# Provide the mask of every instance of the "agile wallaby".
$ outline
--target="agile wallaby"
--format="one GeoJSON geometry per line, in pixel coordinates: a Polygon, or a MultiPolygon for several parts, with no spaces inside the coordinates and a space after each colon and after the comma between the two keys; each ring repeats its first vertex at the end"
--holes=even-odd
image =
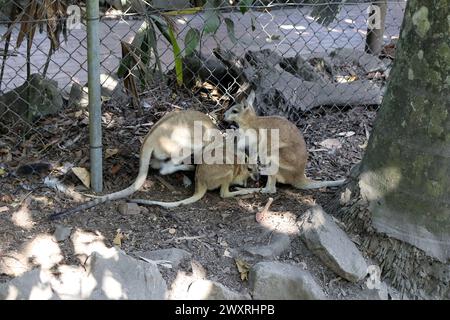
{"type": "MultiPolygon", "coordinates": [[[[258,116],[254,110],[253,105],[255,98],[255,92],[252,90],[247,99],[233,106],[224,113],[224,120],[228,122],[235,122],[242,130],[252,129],[256,131],[257,139],[250,139],[250,144],[259,143],[262,138],[260,134],[260,129],[278,129],[279,142],[277,148],[277,159],[270,157],[272,150],[271,136],[269,135],[265,142],[269,156],[269,161],[277,162],[278,169],[276,173],[268,175],[267,185],[260,191],[264,193],[276,193],[276,182],[288,184],[300,189],[312,189],[316,188],[340,186],[345,182],[345,179],[334,181],[315,181],[306,177],[305,171],[308,155],[305,141],[301,132],[294,124],[285,118],[278,116],[258,116]]],[[[254,151],[257,146],[253,146],[254,151]]]]}
{"type": "Polygon", "coordinates": [[[238,185],[246,187],[248,178],[255,180],[259,180],[259,172],[257,164],[252,164],[248,163],[249,158],[242,154],[242,159],[235,153],[234,142],[234,137],[223,137],[221,142],[215,145],[212,152],[220,157],[213,158],[222,162],[220,163],[202,163],[197,165],[195,176],[195,193],[189,198],[174,202],[164,202],[151,200],[137,199],[131,199],[130,202],[148,205],[158,205],[166,208],[170,208],[193,203],[199,200],[205,195],[208,190],[214,190],[220,187],[220,194],[222,198],[227,198],[242,195],[249,194],[260,191],[260,188],[243,188],[236,191],[229,191],[230,186],[234,185],[238,185]],[[233,138],[233,149],[225,149],[227,143],[230,143],[233,138]]]}
{"type": "Polygon", "coordinates": [[[197,125],[201,126],[201,130],[206,133],[208,130],[217,129],[216,125],[213,122],[207,115],[198,111],[190,110],[185,111],[174,111],[167,114],[158,121],[151,129],[145,137],[140,152],[140,156],[139,173],[132,185],[125,189],[109,194],[98,197],[90,201],[73,208],[57,213],[52,214],[49,218],[53,219],[83,210],[91,208],[102,203],[128,197],[141,188],[146,179],[150,164],[153,168],[160,169],[160,174],[168,174],[180,170],[192,170],[196,167],[192,165],[182,163],[184,159],[191,156],[195,152],[201,151],[205,145],[209,144],[209,134],[203,134],[199,145],[194,138],[194,127],[197,125]],[[182,154],[185,158],[173,159],[173,155],[179,155],[182,154]]]}

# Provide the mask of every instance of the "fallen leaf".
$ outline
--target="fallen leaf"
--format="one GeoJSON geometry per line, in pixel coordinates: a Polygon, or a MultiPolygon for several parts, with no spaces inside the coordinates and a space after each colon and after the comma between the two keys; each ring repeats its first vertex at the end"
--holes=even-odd
{"type": "Polygon", "coordinates": [[[121,169],[121,165],[120,164],[117,164],[113,165],[111,169],[111,173],[114,175],[116,175],[119,170],[121,169]]]}
{"type": "Polygon", "coordinates": [[[331,150],[336,149],[338,149],[342,147],[342,146],[341,142],[337,139],[326,139],[319,143],[319,144],[324,147],[331,150]]]}
{"type": "Polygon", "coordinates": [[[119,149],[117,148],[113,148],[111,149],[106,149],[105,152],[105,159],[107,159],[115,155],[119,152],[119,149]]]}
{"type": "Polygon", "coordinates": [[[11,195],[7,194],[8,195],[4,195],[0,196],[0,201],[8,204],[12,203],[14,200],[11,195]]]}
{"type": "Polygon", "coordinates": [[[113,244],[117,246],[121,247],[122,243],[123,238],[124,240],[124,235],[122,231],[119,229],[117,232],[117,233],[113,241],[113,244]]]}
{"type": "Polygon", "coordinates": [[[0,206],[0,213],[8,211],[10,209],[6,206],[2,206],[1,208],[0,206]]]}
{"type": "Polygon", "coordinates": [[[82,167],[72,167],[72,172],[78,177],[85,187],[89,188],[90,186],[90,174],[88,170],[82,167]]]}
{"type": "Polygon", "coordinates": [[[242,282],[243,281],[248,280],[248,275],[250,268],[249,264],[243,260],[239,259],[235,259],[235,262],[241,277],[242,282]]]}
{"type": "Polygon", "coordinates": [[[2,168],[0,168],[0,177],[4,176],[5,174],[6,176],[6,170],[5,170],[2,168]]]}
{"type": "Polygon", "coordinates": [[[349,137],[350,137],[356,134],[355,133],[354,131],[346,131],[348,132],[342,132],[337,134],[338,136],[349,137]]]}

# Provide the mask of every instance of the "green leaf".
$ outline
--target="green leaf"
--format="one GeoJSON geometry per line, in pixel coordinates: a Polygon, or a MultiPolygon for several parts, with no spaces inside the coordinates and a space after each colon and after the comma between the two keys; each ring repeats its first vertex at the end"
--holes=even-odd
{"type": "Polygon", "coordinates": [[[172,44],[175,63],[175,67],[177,82],[177,84],[181,86],[183,83],[182,62],[181,50],[176,39],[176,37],[171,26],[169,26],[168,29],[169,35],[171,40],[171,44],[172,44]]]}
{"type": "Polygon", "coordinates": [[[185,39],[185,55],[188,56],[192,54],[196,49],[199,44],[200,40],[200,33],[197,29],[193,28],[190,28],[186,34],[185,39]]]}
{"type": "Polygon", "coordinates": [[[205,20],[205,24],[203,28],[203,32],[206,34],[215,34],[217,31],[220,25],[220,18],[217,10],[208,10],[206,11],[205,20]]]}
{"type": "Polygon", "coordinates": [[[253,1],[254,0],[241,0],[239,3],[239,8],[242,14],[243,14],[248,11],[249,7],[252,5],[253,1]]]}
{"type": "Polygon", "coordinates": [[[231,41],[235,44],[237,43],[237,40],[235,36],[234,27],[234,21],[229,18],[225,18],[224,20],[226,24],[227,30],[228,35],[231,41]]]}
{"type": "MultiPolygon", "coordinates": [[[[332,22],[333,22],[339,13],[341,9],[343,1],[341,0],[335,0],[331,2],[333,3],[329,3],[326,5],[319,5],[315,6],[313,10],[311,11],[311,15],[315,20],[317,22],[323,25],[323,26],[327,26],[332,22]]],[[[316,3],[322,3],[326,1],[320,0],[316,0],[316,3]]]]}

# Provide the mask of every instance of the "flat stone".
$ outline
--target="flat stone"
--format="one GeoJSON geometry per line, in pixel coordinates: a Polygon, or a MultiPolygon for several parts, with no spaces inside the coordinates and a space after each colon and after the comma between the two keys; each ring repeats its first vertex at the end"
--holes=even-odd
{"type": "Polygon", "coordinates": [[[340,276],[352,282],[356,282],[364,278],[367,273],[367,265],[365,260],[356,246],[347,235],[320,206],[315,206],[307,211],[299,223],[300,231],[300,237],[306,245],[314,254],[320,258],[323,263],[340,276]]]}
{"type": "Polygon", "coordinates": [[[167,286],[156,265],[137,260],[114,248],[110,249],[111,255],[105,256],[95,252],[89,259],[89,274],[95,285],[90,295],[90,299],[122,299],[141,300],[164,299],[167,290],[167,286]]]}
{"type": "Polygon", "coordinates": [[[253,294],[253,299],[260,300],[312,300],[325,299],[325,294],[309,272],[299,267],[284,263],[278,262],[259,262],[251,268],[249,275],[249,281],[253,294]]]}
{"type": "Polygon", "coordinates": [[[0,300],[47,300],[52,299],[54,295],[49,281],[40,275],[44,272],[39,267],[30,271],[26,272],[22,275],[6,283],[0,284],[0,300]]]}
{"type": "Polygon", "coordinates": [[[53,235],[56,240],[56,241],[60,242],[64,241],[69,238],[71,234],[72,228],[61,225],[57,225],[56,227],[53,235]]]}
{"type": "Polygon", "coordinates": [[[190,286],[187,295],[187,300],[249,300],[250,296],[247,294],[238,293],[231,290],[225,286],[217,282],[213,281],[200,279],[193,282],[190,286]]]}
{"type": "Polygon", "coordinates": [[[122,299],[144,300],[155,299],[162,299],[166,298],[167,285],[155,265],[134,259],[116,248],[110,248],[101,252],[94,251],[88,260],[86,270],[79,266],[73,266],[63,265],[58,267],[57,276],[47,269],[38,268],[27,272],[20,276],[0,285],[0,299],[22,300],[37,299],[41,300],[68,299],[87,299],[91,300],[122,299]]]}
{"type": "Polygon", "coordinates": [[[141,213],[142,209],[138,204],[134,203],[120,203],[118,207],[119,212],[124,215],[137,215],[137,214],[141,213]]]}
{"type": "Polygon", "coordinates": [[[271,259],[281,255],[285,251],[289,250],[291,241],[289,236],[285,234],[281,233],[275,233],[272,237],[270,244],[261,246],[254,246],[244,249],[244,252],[248,253],[254,256],[264,258],[271,259]]]}

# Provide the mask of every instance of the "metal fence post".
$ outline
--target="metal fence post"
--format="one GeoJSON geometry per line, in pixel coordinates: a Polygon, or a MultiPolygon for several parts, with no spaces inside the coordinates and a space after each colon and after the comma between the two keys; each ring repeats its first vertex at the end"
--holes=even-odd
{"type": "Polygon", "coordinates": [[[99,24],[99,0],[87,0],[87,43],[88,73],[88,86],[89,108],[89,128],[90,150],[90,161],[91,187],[94,192],[102,192],[102,139],[101,116],[101,97],[100,74],[100,59],[99,24]]]}

